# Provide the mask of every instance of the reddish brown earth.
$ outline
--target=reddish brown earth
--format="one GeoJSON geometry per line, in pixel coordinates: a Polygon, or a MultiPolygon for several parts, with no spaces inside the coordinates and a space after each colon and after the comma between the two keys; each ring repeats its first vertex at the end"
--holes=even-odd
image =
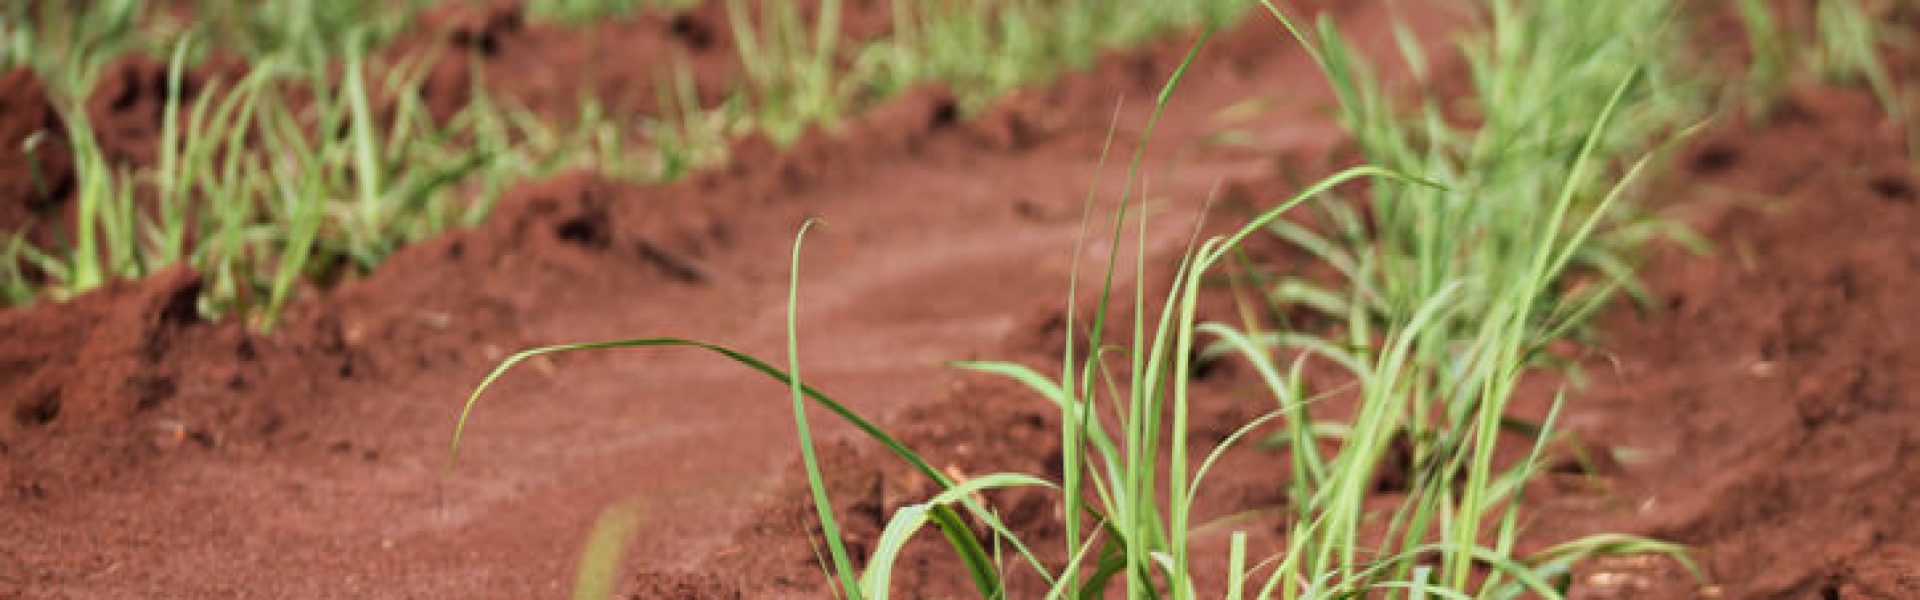
{"type": "MultiPolygon", "coordinates": [[[[549,119],[566,119],[576,116],[584,99],[598,100],[613,116],[653,115],[686,107],[662,106],[659,84],[670,79],[678,62],[693,79],[695,94],[703,105],[711,106],[744,83],[744,70],[734,46],[734,34],[723,2],[706,2],[682,12],[644,11],[628,19],[609,19],[577,26],[531,22],[518,2],[448,3],[424,14],[418,29],[429,34],[403,37],[392,51],[400,56],[440,55],[425,91],[429,105],[446,115],[467,103],[473,84],[482,83],[497,101],[532,109],[549,119]]],[[[857,0],[842,2],[841,45],[847,55],[855,42],[882,37],[892,26],[891,3],[883,0],[857,0]]],[[[810,23],[820,13],[817,0],[800,0],[801,13],[810,23]]],[[[761,1],[744,3],[752,14],[759,14],[761,1]]]]}
{"type": "MultiPolygon", "coordinates": [[[[1595,361],[1596,386],[1582,398],[1571,421],[1588,436],[1627,450],[1625,471],[1607,481],[1606,494],[1557,498],[1550,516],[1643,533],[1698,546],[1700,559],[1730,598],[1920,598],[1920,459],[1920,399],[1910,391],[1920,383],[1920,331],[1908,315],[1920,301],[1920,210],[1901,131],[1887,122],[1869,94],[1852,90],[1806,89],[1789,96],[1777,118],[1754,129],[1730,128],[1703,141],[1689,159],[1690,176],[1661,189],[1687,194],[1674,208],[1719,246],[1711,256],[1663,252],[1646,271],[1665,306],[1660,315],[1644,316],[1623,310],[1607,321],[1606,361],[1595,361]]],[[[1671,589],[1618,597],[1683,597],[1671,589]]],[[[1658,578],[1626,580],[1647,585],[1658,578]]]]}
{"type": "MultiPolygon", "coordinates": [[[[566,593],[581,544],[603,509],[632,506],[641,518],[625,589],[639,597],[821,597],[824,591],[783,388],[712,356],[662,351],[612,352],[536,361],[505,379],[476,415],[459,468],[440,471],[454,414],[469,388],[505,353],[531,344],[646,335],[698,336],[771,358],[783,357],[786,256],[800,222],[823,217],[802,260],[801,341],[807,379],[883,423],[952,474],[1056,471],[1048,405],[1006,382],[956,375],[942,364],[954,358],[1006,358],[1051,365],[1087,186],[1115,195],[1123,174],[1096,166],[1110,117],[1123,141],[1138,136],[1151,94],[1186,46],[1176,42],[1106,59],[1092,71],[1008,100],[977,120],[957,122],[945,93],[924,89],[786,150],[742,141],[733,165],[668,187],[642,188],[575,174],[516,188],[489,224],[408,248],[374,273],[307,298],[271,336],[196,320],[189,303],[199,280],[183,271],[0,317],[0,597],[552,597],[566,593]]],[[[1821,89],[1797,93],[1775,121],[1728,125],[1701,143],[1655,197],[1720,245],[1706,258],[1663,251],[1646,274],[1666,309],[1646,316],[1624,308],[1607,318],[1587,389],[1564,423],[1591,445],[1617,449],[1618,465],[1590,474],[1553,477],[1536,495],[1532,544],[1590,531],[1635,531],[1693,544],[1718,587],[1699,589],[1662,562],[1620,558],[1583,566],[1576,597],[1915,598],[1920,531],[1914,527],[1920,406],[1900,393],[1917,376],[1902,310],[1918,301],[1915,192],[1896,136],[1861,92],[1821,89]]],[[[1214,41],[1178,96],[1147,155],[1153,223],[1146,253],[1164,259],[1183,246],[1210,190],[1224,190],[1215,223],[1274,201],[1283,169],[1321,170],[1338,141],[1315,70],[1263,20],[1214,41]],[[1235,127],[1255,134],[1250,147],[1213,147],[1219,109],[1256,96],[1276,99],[1274,110],[1235,127]]],[[[932,486],[830,424],[823,453],[853,547],[869,548],[890,510],[925,498],[932,486]]],[[[1210,485],[1202,516],[1281,505],[1276,456],[1236,451],[1210,485]]],[[[1197,437],[1208,446],[1267,407],[1230,362],[1202,380],[1197,437]]],[[[916,596],[967,595],[967,584],[931,535],[909,552],[899,588],[916,596]]],[[[1055,499],[1022,492],[990,498],[1051,559],[1055,499]]],[[[1353,39],[1390,52],[1389,11],[1378,4],[1334,3],[1353,39]]],[[[476,22],[504,60],[561,43],[490,14],[476,22]]],[[[1445,17],[1402,13],[1436,41],[1445,17]]],[[[671,16],[616,27],[680,29],[671,16]]],[[[597,43],[648,44],[623,29],[597,43]]],[[[528,83],[528,98],[567,92],[528,83]]],[[[1083,251],[1093,261],[1109,250],[1098,241],[1083,251]]],[[[16,121],[10,94],[0,125],[16,121]]]]}

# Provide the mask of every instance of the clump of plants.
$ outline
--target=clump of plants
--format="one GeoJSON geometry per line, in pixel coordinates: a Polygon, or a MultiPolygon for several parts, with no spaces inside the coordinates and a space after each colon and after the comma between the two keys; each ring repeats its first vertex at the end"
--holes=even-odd
{"type": "MultiPolygon", "coordinates": [[[[973,106],[1089,58],[1097,48],[1137,42],[1170,28],[1216,22],[1239,12],[1222,0],[1039,3],[1026,0],[970,0],[967,7],[926,0],[894,0],[895,32],[850,50],[840,40],[840,0],[823,1],[810,21],[793,2],[728,0],[727,12],[747,78],[741,89],[720,106],[701,105],[689,67],[680,63],[658,75],[661,116],[613,115],[594,99],[584,99],[576,116],[562,125],[496,100],[476,85],[472,102],[448,120],[432,119],[419,93],[429,62],[455,57],[425,56],[397,62],[378,60],[380,47],[414,21],[429,2],[193,0],[182,5],[199,20],[185,26],[151,1],[117,0],[74,4],[21,2],[0,10],[0,66],[32,66],[55,91],[65,123],[76,162],[78,219],[51,246],[36,246],[18,232],[0,232],[0,290],[11,303],[73,296],[119,278],[137,278],[183,262],[210,278],[200,308],[209,317],[237,315],[269,328],[292,296],[309,282],[367,270],[406,243],[483,220],[503,188],[565,168],[586,168],[629,181],[660,183],[725,160],[730,140],[756,130],[785,142],[918,81],[951,81],[973,106]],[[142,51],[169,56],[164,127],[156,165],[128,165],[105,156],[83,102],[109,63],[142,51]],[[188,97],[185,74],[215,48],[247,59],[251,70],[237,81],[213,81],[188,97]]],[[[533,16],[575,23],[685,5],[676,1],[538,0],[525,7],[533,16]]]]}
{"type": "Polygon", "coordinates": [[[192,8],[210,20],[175,33],[142,2],[88,3],[76,6],[12,6],[6,15],[8,62],[32,67],[47,80],[67,130],[47,133],[67,139],[75,164],[74,221],[43,248],[10,231],[0,249],[0,288],[15,304],[82,293],[114,279],[139,277],[184,263],[209,278],[200,305],[207,316],[239,315],[266,329],[303,283],[347,271],[365,271],[406,243],[482,220],[506,184],[582,163],[638,174],[689,168],[622,151],[620,139],[607,137],[605,114],[584,112],[575,132],[557,133],[525,111],[497,105],[484,94],[446,120],[430,116],[420,90],[432,57],[395,64],[371,60],[368,55],[418,8],[413,4],[379,5],[363,2],[292,2],[240,7],[204,0],[192,8]],[[170,39],[160,138],[153,164],[128,164],[105,155],[84,103],[103,66],[129,52],[149,50],[162,39],[170,39]],[[251,66],[241,78],[187,84],[189,65],[212,46],[249,57],[251,66]]]}
{"type": "Polygon", "coordinates": [[[419,92],[425,64],[395,65],[373,74],[361,43],[349,43],[337,76],[292,55],[268,55],[236,81],[211,80],[188,99],[183,81],[191,37],[171,54],[158,157],[148,166],[118,164],[103,153],[84,108],[72,101],[61,111],[76,163],[74,235],[44,249],[13,238],[6,258],[15,266],[0,283],[12,298],[26,300],[45,295],[63,297],[90,290],[116,278],[135,278],[183,263],[210,278],[200,307],[208,316],[239,314],[267,328],[302,281],[341,270],[364,272],[404,244],[453,228],[479,223],[508,182],[551,172],[580,160],[597,140],[583,136],[555,140],[533,121],[481,99],[442,122],[430,115],[419,92]],[[33,270],[31,279],[17,266],[21,260],[33,270]]]}
{"type": "Polygon", "coordinates": [[[1875,0],[1824,0],[1788,5],[1801,10],[1780,11],[1768,0],[1739,0],[1735,8],[1746,32],[1751,58],[1747,69],[1744,98],[1752,118],[1769,116],[1788,87],[1809,81],[1866,86],[1890,118],[1907,129],[1909,156],[1920,156],[1920,131],[1910,122],[1908,97],[1884,62],[1881,53],[1884,45],[1912,43],[1912,37],[1882,22],[1895,3],[1875,0]]]}
{"type": "MultiPolygon", "coordinates": [[[[534,349],[507,359],[470,397],[461,421],[495,377],[524,359],[551,352],[635,346],[692,346],[719,353],[792,386],[796,422],[837,592],[853,598],[886,598],[894,562],[910,538],[930,524],[943,533],[985,598],[1006,597],[1006,575],[985,548],[1005,546],[1049,586],[1047,597],[1100,597],[1117,590],[1132,598],[1272,598],[1561,596],[1572,564],[1595,554],[1657,552],[1684,558],[1676,545],[1621,535],[1593,535],[1526,556],[1517,554],[1523,491],[1552,439],[1552,417],[1531,427],[1532,441],[1520,461],[1495,461],[1516,388],[1549,343],[1570,333],[1616,289],[1631,286],[1630,262],[1619,256],[1660,228],[1623,219],[1623,204],[1655,138],[1683,125],[1688,103],[1665,94],[1684,84],[1657,63],[1665,49],[1653,40],[1616,35],[1622,25],[1662,30],[1672,15],[1622,3],[1547,2],[1542,5],[1489,0],[1490,31],[1467,47],[1486,121],[1480,127],[1454,127],[1432,102],[1411,121],[1389,105],[1382,87],[1327,23],[1312,38],[1271,4],[1268,8],[1314,52],[1342,97],[1343,117],[1376,165],[1350,169],[1305,187],[1226,236],[1199,241],[1183,260],[1155,318],[1137,310],[1128,340],[1104,340],[1114,263],[1093,315],[1068,314],[1070,336],[1055,377],[1010,363],[963,363],[961,367],[1015,378],[1060,410],[1061,476],[1057,481],[1022,473],[1000,473],[957,482],[929,467],[917,454],[822,393],[801,384],[790,316],[788,371],[709,343],[672,339],[643,339],[534,349]],[[1274,475],[1292,493],[1285,551],[1269,557],[1249,557],[1245,532],[1233,534],[1227,590],[1197,590],[1192,559],[1193,506],[1217,457],[1267,427],[1281,429],[1292,468],[1274,475]],[[896,512],[861,571],[840,541],[802,408],[811,399],[847,419],[946,490],[896,512]],[[1198,321],[1202,281],[1234,261],[1240,244],[1269,231],[1329,261],[1347,277],[1338,287],[1294,280],[1268,292],[1275,306],[1308,302],[1343,320],[1350,338],[1198,321]],[[1276,405],[1204,456],[1193,454],[1189,431],[1191,359],[1210,342],[1213,356],[1233,354],[1251,363],[1276,405]],[[1061,495],[1066,563],[1046,564],[973,495],[982,489],[1039,486],[1061,495]],[[1316,400],[1301,376],[1309,361],[1328,361],[1349,371],[1358,407],[1350,423],[1320,423],[1308,410],[1316,400]],[[1385,515],[1370,514],[1365,502],[1392,446],[1404,439],[1414,447],[1406,497],[1385,515]],[[1334,217],[1332,232],[1316,232],[1281,219],[1303,205],[1358,214],[1360,203],[1333,192],[1361,178],[1370,181],[1372,222],[1334,217]],[[1598,274],[1600,289],[1571,293],[1561,285],[1574,273],[1598,274]],[[987,525],[988,538],[976,538],[962,514],[987,525]]],[[[1112,236],[1126,235],[1127,214],[1143,212],[1124,192],[1112,236]]],[[[1146,137],[1173,95],[1185,63],[1159,97],[1146,137]]],[[[1150,307],[1148,290],[1134,289],[1135,306],[1150,307]]],[[[797,264],[790,304],[798,299],[797,264]]],[[[1424,64],[1408,44],[1408,61],[1424,64]]]]}

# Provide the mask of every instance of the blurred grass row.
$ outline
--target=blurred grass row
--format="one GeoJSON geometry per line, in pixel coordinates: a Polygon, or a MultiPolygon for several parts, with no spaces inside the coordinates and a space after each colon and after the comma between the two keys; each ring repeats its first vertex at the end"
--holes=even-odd
{"type": "MultiPolygon", "coordinates": [[[[105,0],[100,2],[10,4],[0,11],[0,68],[29,67],[46,84],[66,129],[37,136],[63,140],[74,165],[73,221],[40,236],[8,235],[0,245],[0,292],[13,304],[70,297],[118,278],[136,278],[182,263],[209,277],[200,308],[207,317],[238,316],[265,330],[307,280],[365,271],[407,242],[482,221],[507,186],[570,168],[590,168],[614,178],[661,183],[724,160],[729,140],[757,131],[785,143],[813,126],[827,126],[920,81],[946,81],[969,108],[1089,62],[1103,49],[1139,43],[1170,31],[1230,21],[1250,7],[1236,0],[893,0],[893,31],[875,40],[842,40],[843,0],[820,0],[814,12],[781,1],[722,0],[745,79],[718,104],[699,104],[690,67],[680,62],[658,74],[659,115],[614,114],[595,98],[583,98],[576,116],[561,124],[498,98],[476,81],[467,103],[450,116],[434,116],[422,94],[432,62],[458,56],[393,56],[382,49],[414,27],[433,3],[422,0],[159,1],[105,0]],[[109,65],[138,53],[167,63],[164,121],[154,162],[136,164],[105,152],[85,106],[109,65]],[[215,77],[189,96],[183,81],[213,55],[240,56],[248,68],[228,81],[215,77]]],[[[559,27],[582,27],[691,4],[664,0],[531,0],[523,6],[530,18],[559,27]]],[[[21,149],[33,164],[52,146],[40,144],[21,149]]]]}

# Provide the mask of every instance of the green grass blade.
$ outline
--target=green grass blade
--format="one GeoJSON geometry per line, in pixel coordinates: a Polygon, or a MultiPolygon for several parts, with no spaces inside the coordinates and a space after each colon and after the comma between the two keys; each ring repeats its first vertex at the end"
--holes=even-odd
{"type": "MultiPolygon", "coordinates": [[[[860,579],[860,588],[864,596],[875,600],[884,600],[889,597],[891,576],[894,565],[905,545],[929,520],[929,513],[933,507],[948,506],[963,501],[966,497],[987,490],[1020,487],[1037,487],[1052,488],[1053,484],[1029,475],[1010,473],[995,473],[968,480],[942,492],[928,502],[903,507],[891,518],[877,542],[866,571],[860,579]]],[[[983,578],[997,579],[998,574],[990,569],[983,572],[976,568],[972,573],[976,580],[983,578]]]]}
{"type": "Polygon", "coordinates": [[[806,395],[800,380],[797,323],[800,256],[805,235],[814,221],[804,223],[796,237],[791,258],[791,269],[787,308],[787,339],[789,384],[792,396],[792,408],[804,464],[817,513],[842,589],[851,600],[861,599],[856,573],[837,524],[819,465],[806,415],[806,395]]]}

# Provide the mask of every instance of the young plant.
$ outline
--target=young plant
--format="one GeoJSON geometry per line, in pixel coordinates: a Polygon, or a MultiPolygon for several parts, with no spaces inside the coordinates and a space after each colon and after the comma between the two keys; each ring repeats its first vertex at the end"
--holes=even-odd
{"type": "MultiPolygon", "coordinates": [[[[1341,339],[1319,340],[1292,332],[1260,333],[1261,342],[1336,358],[1351,370],[1379,359],[1395,340],[1381,335],[1418,323],[1423,333],[1407,340],[1406,358],[1420,366],[1399,384],[1411,402],[1391,423],[1411,446],[1415,464],[1437,461],[1459,446],[1465,403],[1476,374],[1462,370],[1462,348],[1474,348],[1490,323],[1507,317],[1501,295],[1515,289],[1536,290],[1539,310],[1528,310],[1520,335],[1529,345],[1517,356],[1530,364],[1546,361],[1545,344],[1580,331],[1584,322],[1620,289],[1645,298],[1632,276],[1632,251],[1647,239],[1663,235],[1691,241],[1682,229],[1655,219],[1639,218],[1610,200],[1622,189],[1610,187],[1607,176],[1625,168],[1621,156],[1645,151],[1696,114],[1697,90],[1666,57],[1677,55],[1669,8],[1655,3],[1528,2],[1487,1],[1491,30],[1464,45],[1478,108],[1461,127],[1457,110],[1428,99],[1410,119],[1394,104],[1370,65],[1344,44],[1338,30],[1323,20],[1314,37],[1267,2],[1270,12],[1314,54],[1340,100],[1339,114],[1368,161],[1436,181],[1436,186],[1373,186],[1365,199],[1328,195],[1316,204],[1315,226],[1280,220],[1269,227],[1275,235],[1335,268],[1339,282],[1283,277],[1269,288],[1270,309],[1278,316],[1298,307],[1321,314],[1341,339]],[[1566,218],[1590,222],[1594,229],[1569,249],[1571,265],[1536,283],[1529,261],[1566,218]],[[1583,129],[1617,112],[1604,128],[1583,129]],[[1567,274],[1578,273],[1588,284],[1569,284],[1567,274]],[[1447,298],[1445,310],[1434,307],[1437,298],[1447,298]]],[[[1403,54],[1417,74],[1425,61],[1414,44],[1402,40],[1403,54]]],[[[1302,425],[1294,446],[1309,440],[1302,425]]]]}
{"type": "Polygon", "coordinates": [[[78,208],[71,241],[54,248],[36,248],[19,236],[9,236],[10,255],[21,260],[0,271],[11,298],[28,299],[41,294],[63,297],[95,288],[110,279],[139,277],[183,261],[208,278],[200,308],[211,317],[234,312],[268,329],[308,276],[344,269],[367,270],[406,243],[481,220],[507,181],[544,174],[583,162],[596,137],[575,133],[529,143],[536,135],[484,96],[441,124],[429,114],[419,93],[426,63],[373,66],[364,57],[369,40],[349,35],[338,75],[309,66],[298,51],[264,57],[238,82],[205,81],[192,99],[185,97],[185,64],[199,36],[187,36],[170,56],[157,160],[145,169],[113,163],[104,155],[83,110],[75,106],[64,112],[75,154],[78,208]],[[152,203],[134,202],[150,190],[152,203]],[[485,180],[477,194],[468,182],[485,180]]]}
{"type": "Polygon", "coordinates": [[[890,37],[862,47],[855,60],[854,77],[866,89],[883,95],[926,81],[942,81],[959,92],[962,106],[973,110],[1023,85],[1045,81],[1064,70],[1087,66],[1100,51],[1137,45],[1170,30],[1223,25],[1246,13],[1249,5],[1235,0],[1193,0],[1178,2],[1147,0],[1075,0],[1060,2],[1037,2],[1030,0],[967,0],[960,2],[927,2],[923,0],[894,0],[892,4],[893,27],[890,37]]]}
{"type": "Polygon", "coordinates": [[[756,127],[781,142],[796,140],[806,126],[819,122],[832,122],[840,116],[843,78],[836,64],[841,22],[841,0],[821,0],[811,24],[806,21],[798,4],[787,2],[759,2],[757,14],[748,8],[748,0],[727,0],[726,7],[736,49],[747,74],[756,127]]]}
{"type": "Polygon", "coordinates": [[[1766,0],[1739,0],[1736,7],[1745,29],[1751,53],[1745,85],[1748,104],[1753,116],[1758,117],[1771,112],[1774,103],[1785,90],[1791,75],[1793,44],[1766,0]]]}
{"type": "MultiPolygon", "coordinates": [[[[1495,465],[1493,450],[1501,432],[1516,428],[1505,411],[1520,378],[1552,342],[1576,331],[1618,289],[1636,290],[1629,253],[1650,236],[1676,231],[1659,221],[1624,219],[1620,199],[1650,160],[1622,161],[1693,117],[1691,85],[1674,79],[1669,8],[1654,3],[1516,2],[1489,0],[1489,34],[1465,46],[1479,102],[1470,127],[1456,126],[1457,113],[1429,101],[1415,119],[1404,119],[1369,66],[1323,21],[1314,39],[1270,3],[1267,9],[1314,53],[1340,98],[1342,119],[1370,161],[1430,179],[1435,185],[1375,185],[1365,201],[1327,195],[1318,206],[1320,228],[1276,220],[1272,232],[1339,270],[1343,287],[1289,277],[1271,289],[1275,315],[1295,306],[1319,312],[1344,329],[1344,340],[1319,339],[1308,332],[1212,329],[1227,339],[1208,354],[1235,352],[1252,360],[1279,398],[1298,398],[1262,345],[1294,355],[1294,373],[1310,358],[1342,365],[1355,379],[1358,408],[1352,422],[1340,426],[1339,454],[1322,459],[1321,438],[1305,411],[1281,402],[1292,421],[1283,437],[1295,464],[1291,488],[1298,512],[1288,552],[1263,590],[1289,598],[1368,593],[1382,586],[1498,596],[1523,589],[1544,595],[1545,560],[1514,559],[1519,488],[1530,478],[1552,422],[1533,426],[1536,447],[1517,465],[1495,465]],[[1382,533],[1363,530],[1362,507],[1380,464],[1402,443],[1409,449],[1409,493],[1382,533]],[[1575,272],[1599,280],[1583,287],[1564,283],[1575,272]]],[[[1414,44],[1402,43],[1416,74],[1425,63],[1414,44]]],[[[1641,549],[1671,547],[1643,541],[1641,549]]]]}
{"type": "Polygon", "coordinates": [[[1845,82],[1863,79],[1890,114],[1902,107],[1896,87],[1880,56],[1883,28],[1859,0],[1822,0],[1815,5],[1815,42],[1809,49],[1813,67],[1824,79],[1845,82]]]}
{"type": "MultiPolygon", "coordinates": [[[[983,598],[1005,598],[1005,592],[996,562],[960,514],[961,507],[1017,549],[1033,567],[1045,573],[1037,559],[1014,537],[991,511],[974,499],[977,493],[986,489],[1047,484],[1037,478],[1014,474],[993,474],[960,483],[937,469],[899,441],[831,397],[803,383],[799,375],[796,314],[799,284],[799,256],[809,223],[803,226],[794,243],[787,313],[788,368],[783,371],[762,360],[716,344],[679,338],[650,338],[551,346],[525,350],[509,357],[486,376],[467,399],[451,437],[446,468],[455,466],[466,424],[486,388],[520,362],[545,354],[619,348],[692,348],[714,353],[789,386],[793,413],[802,452],[802,460],[840,591],[851,599],[887,597],[890,561],[907,538],[930,522],[935,525],[962,558],[983,598]],[[864,577],[855,571],[835,518],[811,437],[805,409],[809,401],[824,407],[882,445],[946,491],[929,502],[904,509],[889,524],[864,577]]],[[[583,585],[600,587],[595,581],[583,585]]]]}
{"type": "Polygon", "coordinates": [[[680,9],[694,5],[697,0],[529,0],[524,4],[527,14],[532,18],[550,20],[568,24],[582,24],[609,18],[629,18],[642,11],[666,9],[680,9]]]}
{"type": "Polygon", "coordinates": [[[193,12],[198,22],[194,29],[211,38],[214,45],[235,52],[254,61],[272,57],[282,61],[292,61],[299,70],[320,69],[336,62],[349,50],[363,51],[369,43],[378,43],[390,39],[413,24],[420,11],[432,3],[422,0],[282,0],[271,2],[243,0],[194,0],[193,12]]]}
{"type": "Polygon", "coordinates": [[[1920,156],[1920,131],[1909,120],[1907,96],[1881,58],[1881,48],[1888,43],[1892,30],[1881,24],[1870,6],[1886,7],[1868,0],[1820,0],[1812,4],[1811,33],[1791,31],[1782,24],[1782,19],[1765,0],[1740,0],[1738,13],[1746,27],[1752,59],[1749,69],[1749,102],[1760,116],[1766,114],[1796,76],[1810,75],[1832,83],[1864,83],[1889,117],[1907,131],[1909,156],[1920,156]]]}
{"type": "MultiPolygon", "coordinates": [[[[1920,159],[1920,127],[1910,121],[1906,93],[1896,82],[1881,58],[1881,48],[1886,28],[1869,13],[1861,0],[1822,0],[1816,8],[1817,42],[1812,53],[1816,70],[1828,79],[1845,82],[1864,80],[1889,118],[1906,132],[1909,159],[1920,159]]],[[[1920,175],[1920,167],[1914,167],[1913,171],[1920,175]]]]}
{"type": "Polygon", "coordinates": [[[103,0],[96,2],[19,2],[0,7],[0,21],[6,24],[0,31],[7,35],[0,43],[6,65],[30,65],[55,93],[77,102],[89,92],[107,64],[126,52],[143,48],[144,39],[134,33],[147,14],[145,2],[138,0],[103,0]]]}

